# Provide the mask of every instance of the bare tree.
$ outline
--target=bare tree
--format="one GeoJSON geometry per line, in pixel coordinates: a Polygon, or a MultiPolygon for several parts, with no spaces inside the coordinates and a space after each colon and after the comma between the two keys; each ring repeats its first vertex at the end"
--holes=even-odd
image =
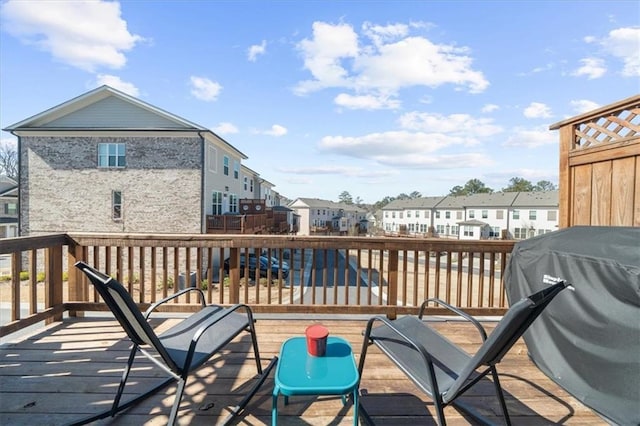
{"type": "Polygon", "coordinates": [[[18,158],[16,149],[9,144],[5,143],[0,145],[0,174],[3,174],[13,179],[17,180],[18,176],[18,158]]]}

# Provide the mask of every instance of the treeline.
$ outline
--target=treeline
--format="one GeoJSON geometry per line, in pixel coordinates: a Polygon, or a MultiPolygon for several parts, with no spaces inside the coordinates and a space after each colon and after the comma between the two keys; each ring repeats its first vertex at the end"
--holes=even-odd
{"type": "MultiPolygon", "coordinates": [[[[544,180],[539,181],[535,184],[523,178],[518,177],[514,177],[509,180],[509,185],[497,191],[487,186],[478,179],[472,179],[468,181],[463,185],[457,185],[451,188],[448,195],[455,196],[460,196],[477,194],[482,193],[505,192],[525,192],[548,191],[557,189],[557,186],[550,181],[544,180]]],[[[356,205],[376,211],[385,206],[391,202],[396,200],[421,198],[422,194],[418,191],[414,191],[409,194],[403,193],[394,196],[386,196],[382,199],[371,205],[363,205],[361,197],[353,198],[348,191],[344,191],[338,196],[338,201],[343,203],[356,205]]]]}

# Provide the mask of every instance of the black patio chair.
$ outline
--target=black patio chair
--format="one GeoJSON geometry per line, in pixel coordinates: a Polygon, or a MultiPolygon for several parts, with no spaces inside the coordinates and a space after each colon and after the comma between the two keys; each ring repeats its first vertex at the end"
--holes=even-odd
{"type": "Polygon", "coordinates": [[[275,357],[264,371],[262,369],[252,312],[249,306],[238,304],[227,308],[215,305],[206,305],[203,292],[197,288],[190,287],[180,291],[151,305],[143,315],[125,288],[115,279],[98,271],[81,260],[74,265],[87,276],[127,334],[133,345],[114,400],[109,410],[73,423],[75,425],[87,424],[106,417],[113,416],[146,398],[174,381],[177,381],[176,395],[167,424],[174,425],[185,386],[189,374],[201,366],[243,331],[250,333],[257,369],[257,381],[238,406],[234,407],[225,423],[241,411],[255,394],[266,378],[275,363],[275,357]],[[148,322],[151,313],[165,303],[190,291],[199,292],[202,309],[160,334],[156,334],[148,322]],[[130,370],[139,351],[170,376],[167,380],[125,403],[120,403],[130,370]]]}
{"type": "MultiPolygon", "coordinates": [[[[429,299],[422,303],[418,316],[405,316],[392,321],[380,316],[369,319],[366,329],[359,366],[360,378],[362,375],[368,346],[373,343],[395,363],[420,389],[433,399],[440,425],[445,425],[444,407],[452,403],[479,420],[483,420],[473,409],[456,400],[486,375],[491,374],[506,424],[511,425],[496,366],[510,349],[557,294],[570,285],[564,281],[560,281],[528,297],[517,302],[509,309],[488,338],[484,329],[480,322],[463,311],[438,299],[429,299]],[[422,320],[424,311],[430,301],[443,306],[472,323],[478,329],[483,341],[475,355],[470,355],[438,332],[422,320]],[[380,322],[380,326],[372,327],[375,322],[380,322]]],[[[364,417],[370,422],[367,413],[363,410],[364,417]]]]}

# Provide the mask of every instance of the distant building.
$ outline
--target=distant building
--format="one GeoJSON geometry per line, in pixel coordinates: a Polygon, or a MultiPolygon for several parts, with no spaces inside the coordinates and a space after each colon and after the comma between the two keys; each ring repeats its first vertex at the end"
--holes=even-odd
{"type": "Polygon", "coordinates": [[[469,196],[426,197],[414,199],[395,200],[382,208],[382,228],[386,234],[400,235],[430,236],[443,238],[470,239],[508,238],[523,239],[553,231],[558,228],[558,191],[538,192],[501,192],[486,194],[476,194],[469,196]]]}
{"type": "Polygon", "coordinates": [[[368,229],[367,211],[363,208],[354,205],[313,198],[298,198],[287,206],[292,209],[298,217],[299,222],[297,235],[328,234],[355,235],[366,233],[368,229]]]}
{"type": "Polygon", "coordinates": [[[0,238],[8,238],[18,236],[18,185],[16,181],[4,175],[0,175],[0,238]]]}

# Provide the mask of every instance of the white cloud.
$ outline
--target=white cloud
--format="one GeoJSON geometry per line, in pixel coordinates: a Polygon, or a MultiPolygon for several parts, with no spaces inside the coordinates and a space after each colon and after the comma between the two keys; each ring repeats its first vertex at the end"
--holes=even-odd
{"type": "Polygon", "coordinates": [[[518,127],[513,129],[508,138],[503,145],[509,147],[517,147],[534,148],[546,145],[558,144],[557,135],[553,132],[549,131],[547,128],[543,127],[528,129],[518,127]]]}
{"type": "Polygon", "coordinates": [[[490,113],[499,110],[500,108],[498,105],[494,104],[487,104],[482,107],[481,112],[486,113],[490,113]]]}
{"type": "Polygon", "coordinates": [[[271,128],[270,130],[263,131],[262,134],[278,137],[286,135],[288,131],[286,128],[280,125],[276,124],[274,124],[271,128]]]}
{"type": "Polygon", "coordinates": [[[191,94],[198,99],[205,101],[216,101],[223,87],[218,83],[204,77],[192,76],[190,77],[191,89],[191,94]]]}
{"type": "Polygon", "coordinates": [[[300,95],[327,88],[338,88],[351,89],[357,92],[357,96],[376,95],[394,96],[401,88],[416,86],[437,87],[447,84],[476,93],[482,92],[490,85],[482,73],[471,68],[472,59],[467,48],[443,44],[435,44],[423,37],[409,36],[410,26],[399,24],[384,26],[378,26],[368,23],[363,26],[363,41],[350,25],[344,23],[335,25],[316,21],[313,25],[313,35],[311,39],[304,39],[297,45],[304,59],[304,66],[311,74],[313,79],[299,82],[294,91],[300,95]]]}
{"type": "Polygon", "coordinates": [[[50,54],[58,61],[93,73],[97,67],[105,67],[116,69],[122,68],[126,63],[125,52],[134,48],[143,38],[128,31],[126,21],[121,18],[120,3],[110,1],[42,1],[37,3],[26,1],[10,0],[3,3],[0,10],[5,30],[27,44],[34,45],[50,54]]]}
{"type": "Polygon", "coordinates": [[[400,101],[396,99],[391,99],[386,96],[377,96],[372,94],[368,95],[350,95],[345,93],[341,93],[333,100],[337,105],[351,109],[379,110],[380,109],[398,109],[400,106],[400,101]]]}
{"type": "Polygon", "coordinates": [[[235,134],[239,132],[238,128],[234,125],[232,123],[226,122],[220,122],[216,127],[212,129],[215,133],[222,135],[229,134],[235,134]]]}
{"type": "Polygon", "coordinates": [[[338,175],[348,177],[379,177],[388,176],[398,173],[392,170],[368,169],[363,169],[359,167],[340,166],[330,165],[328,166],[298,167],[296,168],[278,168],[277,170],[282,172],[300,175],[331,175],[333,176],[338,175]]]}
{"type": "Polygon", "coordinates": [[[575,70],[571,75],[578,76],[587,76],[588,79],[596,79],[602,77],[606,73],[607,69],[604,60],[597,58],[585,58],[580,60],[582,66],[575,70]]]}
{"type": "Polygon", "coordinates": [[[595,102],[587,100],[572,100],[570,103],[576,113],[579,114],[585,113],[591,111],[600,107],[600,105],[595,102]]]}
{"type": "Polygon", "coordinates": [[[248,60],[254,63],[257,59],[258,55],[264,55],[266,52],[266,48],[267,44],[266,40],[263,40],[260,45],[254,45],[250,46],[247,53],[248,55],[248,60]]]}
{"type": "Polygon", "coordinates": [[[524,109],[523,115],[528,118],[549,118],[552,116],[550,108],[545,104],[537,102],[532,102],[529,106],[524,109]]]}
{"type": "Polygon", "coordinates": [[[502,132],[503,130],[500,126],[493,124],[493,119],[487,118],[475,118],[466,114],[453,114],[446,116],[437,113],[409,112],[401,116],[398,121],[400,125],[403,129],[450,134],[473,141],[475,141],[479,138],[484,138],[492,136],[502,132]]]}
{"type": "Polygon", "coordinates": [[[606,52],[613,56],[622,60],[624,64],[622,75],[626,77],[640,77],[640,28],[620,28],[612,31],[609,34],[601,43],[606,52]]]}
{"type": "Polygon", "coordinates": [[[107,85],[113,88],[121,91],[135,97],[139,97],[139,89],[132,83],[127,82],[123,81],[120,77],[112,75],[104,74],[98,74],[96,77],[96,85],[98,86],[107,85]]]}

